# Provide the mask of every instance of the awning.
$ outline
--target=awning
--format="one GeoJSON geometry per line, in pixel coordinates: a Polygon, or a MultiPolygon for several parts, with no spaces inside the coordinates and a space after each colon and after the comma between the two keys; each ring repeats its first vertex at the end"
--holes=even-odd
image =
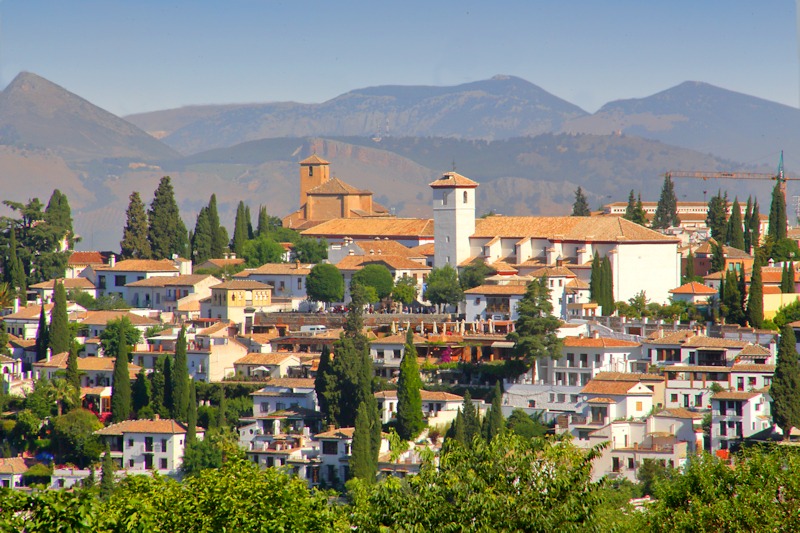
{"type": "Polygon", "coordinates": [[[492,343],[491,347],[494,348],[508,348],[506,349],[514,348],[515,344],[514,342],[508,341],[496,341],[492,343]]]}

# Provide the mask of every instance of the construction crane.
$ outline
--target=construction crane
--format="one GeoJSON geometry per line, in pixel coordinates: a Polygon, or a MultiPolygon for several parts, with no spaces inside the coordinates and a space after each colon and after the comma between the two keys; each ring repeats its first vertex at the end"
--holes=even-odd
{"type": "Polygon", "coordinates": [[[786,197],[786,181],[800,181],[800,178],[794,178],[786,177],[784,172],[783,157],[783,153],[781,150],[781,154],[777,174],[744,172],[716,172],[694,171],[670,171],[665,174],[665,177],[674,178],[693,178],[705,180],[714,179],[739,179],[762,180],[772,180],[777,181],[780,185],[780,189],[786,197]]]}

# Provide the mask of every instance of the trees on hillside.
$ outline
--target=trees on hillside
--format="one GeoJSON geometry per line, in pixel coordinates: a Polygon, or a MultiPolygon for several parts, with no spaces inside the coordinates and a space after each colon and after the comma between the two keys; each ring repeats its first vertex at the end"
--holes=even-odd
{"type": "Polygon", "coordinates": [[[728,221],[727,236],[727,244],[732,247],[741,250],[745,249],[744,231],[741,212],[741,207],[738,201],[738,196],[734,200],[731,210],[731,214],[728,221]]]}
{"type": "Polygon", "coordinates": [[[476,259],[467,266],[460,270],[459,277],[460,283],[463,290],[467,290],[479,286],[483,284],[486,277],[493,274],[494,270],[481,259],[476,259]]]}
{"type": "Polygon", "coordinates": [[[787,237],[787,225],[786,202],[784,194],[781,188],[781,182],[776,182],[772,192],[771,202],[769,216],[769,225],[767,234],[773,241],[777,242],[787,237]]]}
{"type": "Polygon", "coordinates": [[[260,235],[255,238],[245,242],[242,247],[242,258],[244,258],[246,266],[250,268],[256,268],[267,263],[279,263],[283,261],[284,248],[277,242],[271,238],[263,235],[260,235]]]}
{"type": "Polygon", "coordinates": [[[101,346],[106,357],[116,357],[120,349],[120,339],[124,337],[126,345],[131,346],[137,344],[141,337],[141,333],[130,321],[129,317],[123,316],[119,318],[108,322],[105,329],[99,335],[101,346]],[[124,336],[121,336],[120,331],[124,331],[124,336]]]}
{"type": "Polygon", "coordinates": [[[652,226],[655,229],[665,229],[671,227],[678,226],[680,222],[677,213],[677,200],[674,189],[674,185],[669,174],[665,178],[654,216],[652,226]]]}
{"type": "Polygon", "coordinates": [[[575,200],[573,204],[572,216],[580,216],[584,217],[591,216],[591,211],[588,204],[586,197],[583,192],[581,187],[579,186],[575,193],[575,200]]]}
{"type": "Polygon", "coordinates": [[[173,396],[173,407],[172,412],[173,416],[176,420],[187,421],[187,412],[189,400],[189,390],[190,382],[187,358],[187,349],[186,328],[184,325],[181,329],[176,342],[174,365],[172,369],[173,388],[172,392],[173,396]]]}
{"type": "Polygon", "coordinates": [[[599,254],[595,254],[592,264],[592,268],[590,278],[590,296],[591,300],[599,304],[603,315],[610,316],[615,311],[615,302],[613,294],[613,275],[609,258],[606,256],[600,260],[599,254]]]}
{"type": "Polygon", "coordinates": [[[368,264],[353,274],[352,279],[352,283],[357,283],[366,288],[372,288],[378,301],[382,300],[391,295],[394,284],[393,276],[386,266],[379,264],[368,264]]]}
{"type": "Polygon", "coordinates": [[[634,195],[634,190],[632,189],[629,194],[628,203],[626,207],[626,211],[622,218],[644,226],[647,224],[646,214],[644,210],[641,198],[641,194],[638,195],[638,199],[634,195]]]}
{"type": "Polygon", "coordinates": [[[72,336],[68,320],[66,292],[62,283],[60,281],[55,283],[54,296],[54,304],[51,313],[51,317],[48,336],[49,336],[49,345],[54,355],[69,351],[72,345],[72,336]]]}
{"type": "Polygon", "coordinates": [[[716,195],[711,198],[708,204],[708,208],[706,222],[711,232],[711,237],[721,245],[727,241],[728,215],[728,207],[727,192],[723,194],[719,190],[716,195]]]}
{"type": "Polygon", "coordinates": [[[763,287],[761,266],[759,257],[757,256],[754,262],[751,278],[746,307],[747,315],[747,321],[750,326],[754,328],[761,328],[764,320],[763,305],[763,287]]]}
{"type": "Polygon", "coordinates": [[[148,259],[152,257],[152,253],[148,236],[148,221],[144,204],[140,197],[139,192],[133,191],[129,198],[129,203],[126,213],[126,224],[123,230],[123,238],[120,244],[122,259],[148,259]]]}

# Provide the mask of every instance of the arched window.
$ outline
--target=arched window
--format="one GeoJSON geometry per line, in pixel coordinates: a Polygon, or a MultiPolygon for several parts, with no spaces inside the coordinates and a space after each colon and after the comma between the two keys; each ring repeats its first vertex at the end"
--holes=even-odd
{"type": "Polygon", "coordinates": [[[469,192],[465,191],[463,193],[463,202],[464,204],[468,203],[468,193],[469,192]]]}
{"type": "Polygon", "coordinates": [[[313,166],[309,166],[309,176],[313,176],[313,168],[314,168],[313,166]]]}

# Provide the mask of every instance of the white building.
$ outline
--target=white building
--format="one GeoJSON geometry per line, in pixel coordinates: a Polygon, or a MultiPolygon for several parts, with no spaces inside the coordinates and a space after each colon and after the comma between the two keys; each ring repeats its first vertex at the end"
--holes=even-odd
{"type": "Polygon", "coordinates": [[[725,391],[714,394],[711,400],[712,411],[711,440],[712,451],[730,449],[733,444],[742,440],[771,426],[771,399],[768,393],[761,391],[740,392],[736,391],[725,391]]]}
{"type": "Polygon", "coordinates": [[[211,286],[218,285],[222,280],[210,275],[181,275],[179,276],[157,276],[133,282],[126,285],[129,295],[129,302],[133,307],[137,307],[159,310],[165,312],[176,312],[181,307],[191,302],[197,302],[211,295],[211,286]]]}
{"type": "MultiPolygon", "coordinates": [[[[351,456],[354,427],[336,429],[330,427],[328,431],[315,435],[320,447],[320,481],[328,486],[339,487],[351,478],[349,462],[351,456]]],[[[379,455],[389,451],[388,440],[382,437],[379,455]]]]}
{"type": "Polygon", "coordinates": [[[132,306],[127,285],[134,282],[159,276],[177,276],[183,274],[191,274],[191,263],[188,263],[188,271],[183,271],[187,268],[185,261],[128,259],[117,262],[112,254],[108,264],[99,266],[93,265],[88,266],[82,275],[91,281],[97,288],[98,297],[115,294],[119,296],[132,306]]]}
{"type": "Polygon", "coordinates": [[[298,310],[302,301],[307,300],[306,285],[306,279],[313,265],[296,263],[268,263],[254,269],[246,269],[233,276],[237,279],[245,279],[262,283],[273,287],[272,297],[275,304],[285,304],[283,308],[287,310],[298,310]]]}
{"type": "MultiPolygon", "coordinates": [[[[441,420],[439,416],[444,411],[452,412],[452,416],[447,419],[454,419],[456,414],[463,404],[463,397],[454,394],[443,392],[420,390],[423,416],[429,421],[429,425],[435,425],[430,421],[437,419],[436,423],[441,424],[445,423],[445,420],[441,420]]],[[[381,416],[382,423],[387,423],[392,419],[396,417],[398,406],[398,398],[396,390],[388,390],[373,393],[376,398],[381,416]]]]}
{"type": "Polygon", "coordinates": [[[256,417],[277,411],[300,408],[315,411],[319,408],[315,390],[314,379],[308,378],[276,378],[271,380],[261,389],[251,394],[253,401],[253,413],[256,417]]]}
{"type": "MultiPolygon", "coordinates": [[[[405,353],[405,348],[406,334],[395,334],[390,336],[373,339],[370,343],[370,355],[373,362],[374,371],[376,376],[389,379],[399,377],[399,372],[400,364],[405,353]]],[[[414,333],[413,341],[416,345],[425,343],[426,339],[414,333]]]]}
{"type": "MultiPolygon", "coordinates": [[[[288,377],[290,368],[297,368],[301,366],[300,354],[296,354],[288,352],[276,352],[268,353],[252,352],[234,362],[235,372],[235,376],[248,376],[280,378],[288,377]]],[[[305,357],[309,354],[301,354],[305,357]]]]}
{"type": "Polygon", "coordinates": [[[7,458],[0,458],[0,487],[7,488],[17,488],[23,486],[23,475],[27,472],[28,468],[23,457],[11,457],[7,458]]]}
{"type": "Polygon", "coordinates": [[[435,247],[434,266],[439,267],[449,264],[455,269],[471,256],[470,239],[475,229],[475,202],[477,183],[455,172],[449,172],[429,185],[433,190],[434,228],[435,232],[435,247]]]}

